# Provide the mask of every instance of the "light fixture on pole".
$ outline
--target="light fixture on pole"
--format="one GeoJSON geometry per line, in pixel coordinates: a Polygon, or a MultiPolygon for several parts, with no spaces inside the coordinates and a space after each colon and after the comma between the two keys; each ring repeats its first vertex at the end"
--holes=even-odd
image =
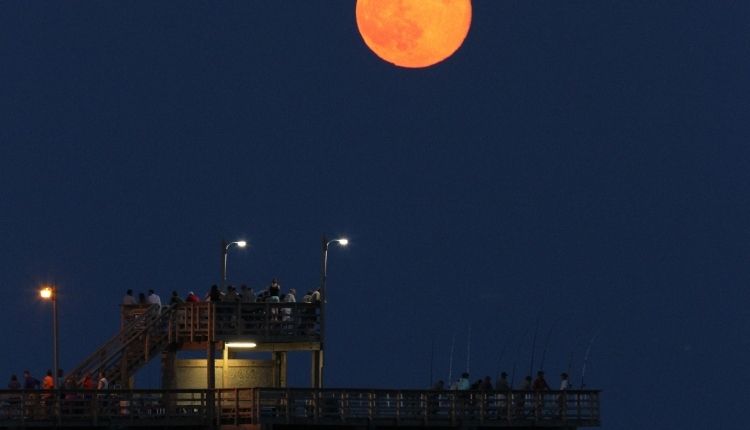
{"type": "Polygon", "coordinates": [[[222,240],[222,265],[221,286],[222,290],[224,289],[227,277],[227,261],[229,248],[235,245],[240,248],[244,248],[247,246],[247,242],[243,240],[230,242],[228,243],[224,240],[222,240]]]}
{"type": "MultiPolygon", "coordinates": [[[[326,288],[328,251],[330,244],[337,243],[343,247],[347,246],[349,242],[347,238],[341,238],[330,240],[328,240],[325,235],[322,238],[321,271],[320,300],[321,300],[320,319],[320,348],[321,352],[324,350],[325,336],[326,302],[327,302],[326,288]]],[[[321,361],[319,370],[320,374],[318,384],[321,385],[317,388],[322,388],[323,374],[323,364],[321,361]]]]}
{"type": "Polygon", "coordinates": [[[327,275],[327,258],[329,246],[333,243],[337,243],[341,246],[347,246],[349,241],[345,238],[335,239],[328,241],[324,235],[322,243],[323,245],[322,253],[321,286],[321,296],[324,294],[327,275]]]}
{"type": "Polygon", "coordinates": [[[55,383],[55,388],[58,389],[59,385],[58,375],[59,371],[59,362],[58,339],[58,323],[57,300],[57,287],[53,285],[51,286],[44,286],[39,292],[40,296],[43,300],[52,301],[53,315],[52,319],[53,327],[53,376],[55,383]]]}

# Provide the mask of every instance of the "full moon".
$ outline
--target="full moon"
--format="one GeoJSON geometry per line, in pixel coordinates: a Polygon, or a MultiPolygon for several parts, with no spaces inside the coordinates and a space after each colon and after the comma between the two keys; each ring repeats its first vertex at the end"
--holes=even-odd
{"type": "Polygon", "coordinates": [[[356,18],[359,31],[367,46],[379,57],[398,66],[409,68],[421,68],[430,66],[444,60],[453,54],[462,44],[470,28],[472,13],[471,0],[357,0],[356,9],[356,18]]]}

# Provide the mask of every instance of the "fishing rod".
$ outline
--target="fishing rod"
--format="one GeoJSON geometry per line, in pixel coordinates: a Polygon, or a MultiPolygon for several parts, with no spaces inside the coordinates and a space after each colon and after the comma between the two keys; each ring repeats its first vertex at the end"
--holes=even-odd
{"type": "Polygon", "coordinates": [[[470,374],[470,365],[471,345],[471,324],[470,322],[468,327],[467,346],[467,355],[466,372],[470,374]]]}
{"type": "Polygon", "coordinates": [[[452,378],[452,371],[453,359],[455,344],[455,331],[452,338],[451,348],[449,358],[449,367],[448,384],[451,384],[452,378]]]}
{"type": "Polygon", "coordinates": [[[529,376],[533,375],[533,367],[535,351],[535,345],[538,331],[539,327],[540,318],[539,316],[537,317],[536,326],[532,342],[531,357],[529,371],[529,376]]]}
{"type": "Polygon", "coordinates": [[[581,379],[580,388],[582,389],[585,387],[584,380],[587,365],[590,352],[594,341],[601,331],[601,328],[595,332],[595,333],[591,338],[589,342],[584,356],[582,370],[581,375],[581,379]]]}
{"type": "Polygon", "coordinates": [[[498,380],[499,378],[500,370],[500,366],[503,357],[507,348],[508,343],[509,343],[507,339],[504,343],[496,363],[496,376],[498,380]]]}
{"type": "Polygon", "coordinates": [[[559,315],[554,321],[547,334],[541,359],[540,368],[541,371],[544,371],[544,366],[546,355],[551,337],[553,332],[557,325],[560,319],[559,315]]]}
{"type": "Polygon", "coordinates": [[[429,387],[433,387],[433,374],[434,354],[434,337],[432,337],[431,340],[431,347],[430,362],[429,383],[429,387]]]}
{"type": "Polygon", "coordinates": [[[520,338],[519,337],[518,344],[516,350],[512,367],[511,378],[511,387],[514,387],[515,373],[516,371],[517,361],[520,355],[523,342],[524,339],[528,333],[531,328],[527,326],[526,330],[525,330],[520,338]]]}

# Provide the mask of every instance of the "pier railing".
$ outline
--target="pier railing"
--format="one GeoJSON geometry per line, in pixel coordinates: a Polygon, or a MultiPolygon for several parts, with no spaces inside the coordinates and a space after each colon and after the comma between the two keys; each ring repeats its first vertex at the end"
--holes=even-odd
{"type": "Polygon", "coordinates": [[[315,425],[334,426],[466,426],[529,427],[534,426],[557,427],[591,427],[600,425],[599,404],[599,390],[585,390],[533,392],[389,390],[352,389],[299,389],[240,388],[215,390],[214,408],[207,407],[208,390],[126,390],[0,391],[0,427],[53,425],[66,427],[147,425],[178,426],[194,426],[202,424],[239,425],[253,424],[295,426],[315,425]]]}
{"type": "MultiPolygon", "coordinates": [[[[184,303],[171,306],[174,310],[165,328],[168,333],[170,343],[198,343],[207,341],[210,332],[217,341],[251,340],[266,343],[303,342],[318,342],[320,338],[319,326],[320,322],[320,305],[311,303],[280,303],[202,302],[200,303],[184,303]]],[[[130,306],[122,306],[122,319],[124,324],[141,316],[148,305],[134,305],[130,306]]]]}

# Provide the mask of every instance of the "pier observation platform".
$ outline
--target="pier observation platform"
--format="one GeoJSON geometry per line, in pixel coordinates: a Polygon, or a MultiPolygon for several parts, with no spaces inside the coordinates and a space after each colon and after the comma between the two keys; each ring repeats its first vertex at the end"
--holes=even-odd
{"type": "Polygon", "coordinates": [[[143,305],[122,306],[120,329],[64,376],[57,390],[0,390],[0,428],[193,428],[197,429],[374,428],[420,427],[467,428],[545,428],[570,429],[600,426],[600,392],[596,390],[579,390],[535,392],[521,391],[460,391],[353,389],[322,388],[325,323],[325,303],[282,303],[200,302],[167,306],[143,305]],[[310,388],[289,388],[286,381],[287,353],[310,353],[310,388]],[[135,389],[133,376],[144,366],[157,357],[161,359],[162,389],[135,389]],[[112,389],[102,390],[67,389],[63,381],[70,380],[80,381],[85,374],[96,376],[100,371],[105,373],[112,389]],[[270,355],[271,359],[260,363],[239,359],[233,345],[270,355]],[[179,351],[205,351],[205,360],[182,360],[201,363],[186,371],[178,357],[179,351]]]}

